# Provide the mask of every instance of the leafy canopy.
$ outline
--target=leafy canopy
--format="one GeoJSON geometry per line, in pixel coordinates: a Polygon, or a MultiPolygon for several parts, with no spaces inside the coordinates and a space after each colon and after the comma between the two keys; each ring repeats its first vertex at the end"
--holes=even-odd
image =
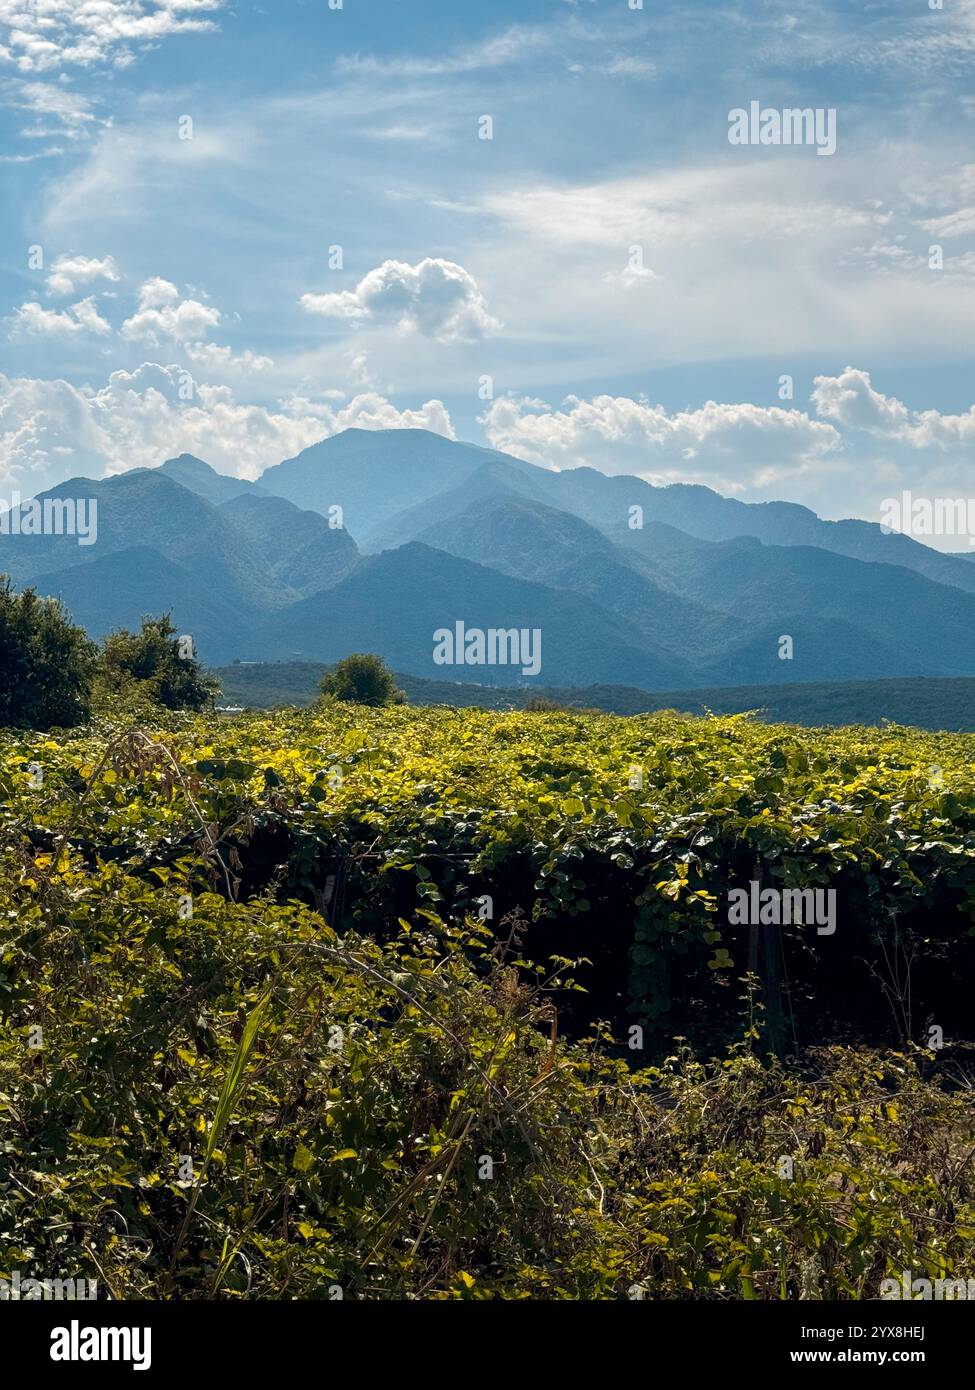
{"type": "Polygon", "coordinates": [[[190,640],[179,635],[171,620],[168,614],[157,618],[145,617],[138,633],[119,628],[104,640],[99,671],[108,693],[134,693],[144,695],[169,709],[203,710],[211,707],[219,689],[218,682],[207,675],[193,653],[190,640]]]}
{"type": "Polygon", "coordinates": [[[322,693],[343,701],[373,707],[379,707],[404,702],[405,696],[396,686],[393,674],[378,655],[370,654],[352,654],[342,660],[326,674],[321,683],[322,693]]]}
{"type": "Polygon", "coordinates": [[[90,711],[90,693],[96,650],[82,629],[74,626],[59,600],[39,597],[32,588],[14,594],[9,580],[0,576],[0,724],[41,729],[75,726],[88,718],[90,711]]]}

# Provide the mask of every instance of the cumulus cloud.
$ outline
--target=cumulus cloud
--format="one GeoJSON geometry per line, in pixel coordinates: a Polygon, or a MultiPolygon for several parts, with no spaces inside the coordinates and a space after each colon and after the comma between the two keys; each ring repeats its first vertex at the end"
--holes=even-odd
{"type": "Polygon", "coordinates": [[[767,485],[800,472],[840,451],[843,439],[833,425],[812,419],[801,410],[708,402],[699,409],[672,413],[645,400],[604,395],[585,400],[570,395],[557,410],[543,401],[508,397],[495,400],[480,420],[493,447],[535,463],[558,468],[591,465],[610,473],[634,472],[655,482],[704,481],[730,492],[767,485]]]}
{"type": "Polygon", "coordinates": [[[198,385],[187,399],[186,372],[178,366],[146,363],[133,372],[115,371],[102,388],[77,387],[65,381],[0,377],[0,485],[29,495],[74,475],[102,476],[162,462],[165,458],[186,451],[205,459],[222,472],[253,478],[265,468],[317,441],[351,426],[366,429],[423,427],[453,438],[449,414],[441,401],[431,399],[417,409],[400,410],[378,394],[366,393],[345,401],[292,398],[275,408],[239,401],[229,386],[198,385]]]}
{"type": "Polygon", "coordinates": [[[90,296],[73,305],[71,309],[82,329],[102,335],[112,332],[110,323],[97,312],[95,296],[90,296]]]}
{"type": "Polygon", "coordinates": [[[247,349],[236,355],[230,347],[209,343],[190,343],[185,346],[186,355],[196,366],[209,372],[222,375],[234,375],[264,372],[274,367],[274,359],[247,349]]]}
{"type": "Polygon", "coordinates": [[[965,414],[949,415],[935,410],[913,411],[898,399],[879,392],[873,386],[868,372],[848,366],[838,377],[820,376],[815,378],[811,399],[819,415],[844,427],[902,443],[918,449],[931,448],[947,449],[975,444],[975,405],[965,414]]]}
{"type": "Polygon", "coordinates": [[[59,336],[68,336],[84,331],[103,335],[111,332],[111,325],[98,312],[94,296],[82,300],[63,311],[48,309],[33,301],[25,303],[16,310],[12,319],[12,332],[54,337],[59,336]]]}
{"type": "MultiPolygon", "coordinates": [[[[275,366],[272,358],[249,349],[236,353],[231,347],[205,341],[207,334],[222,323],[220,310],[191,297],[184,297],[176,285],[160,277],[151,277],[138,288],[136,311],[123,321],[118,335],[129,343],[178,348],[200,374],[209,377],[240,379],[248,375],[267,372],[275,366]]],[[[35,301],[22,304],[8,320],[11,333],[67,338],[84,330],[100,335],[113,333],[112,325],[98,312],[95,296],[89,296],[63,310],[46,308],[35,301]]],[[[48,294],[70,294],[80,285],[97,279],[120,280],[118,269],[112,257],[101,259],[78,256],[60,256],[53,264],[47,280],[48,294]]]]}
{"type": "Polygon", "coordinates": [[[120,277],[116,263],[110,255],[101,259],[75,255],[59,255],[53,263],[47,279],[47,289],[50,294],[65,295],[74,293],[79,288],[101,278],[116,283],[120,277]]]}
{"type": "Polygon", "coordinates": [[[28,4],[21,0],[0,0],[0,51],[23,73],[42,73],[71,65],[88,66],[109,60],[121,66],[130,60],[133,47],[143,47],[173,34],[200,32],[214,28],[214,21],[206,15],[223,7],[223,0],[45,0],[38,4],[28,4]]]}
{"type": "Polygon", "coordinates": [[[163,343],[181,348],[188,360],[202,372],[224,378],[266,372],[274,366],[273,358],[246,349],[238,355],[230,347],[204,341],[207,334],[222,323],[220,310],[191,297],[183,297],[176,285],[160,277],[153,277],[143,283],[138,291],[136,312],[123,322],[119,334],[128,341],[154,347],[163,343]]]}
{"type": "Polygon", "coordinates": [[[155,276],[144,282],[139,290],[136,313],[124,322],[121,329],[122,336],[131,341],[158,346],[161,340],[169,340],[181,344],[198,342],[204,338],[209,330],[220,324],[220,311],[191,298],[181,299],[179,289],[170,282],[155,276]]]}
{"type": "Polygon", "coordinates": [[[415,265],[390,259],[368,272],[352,291],[318,294],[306,293],[299,301],[307,312],[347,321],[394,325],[403,330],[413,330],[444,343],[478,339],[496,332],[501,326],[488,312],[483,296],[473,277],[461,265],[442,259],[427,258],[415,265]]]}

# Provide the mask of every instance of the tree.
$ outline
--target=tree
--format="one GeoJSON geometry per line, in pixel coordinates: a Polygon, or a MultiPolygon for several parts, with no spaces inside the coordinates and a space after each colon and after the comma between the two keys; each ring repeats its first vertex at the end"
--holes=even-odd
{"type": "Polygon", "coordinates": [[[324,676],[320,687],[324,695],[340,700],[373,707],[380,707],[405,701],[405,694],[396,687],[394,676],[379,656],[372,654],[352,654],[343,659],[324,676]]]}
{"type": "Polygon", "coordinates": [[[129,692],[137,695],[143,694],[170,709],[200,710],[210,708],[219,690],[219,682],[207,675],[193,653],[192,642],[178,634],[169,613],[157,618],[144,617],[140,630],[134,633],[122,628],[104,638],[100,663],[102,680],[109,692],[129,692]]]}
{"type": "Polygon", "coordinates": [[[90,715],[91,685],[97,649],[81,628],[74,626],[59,600],[39,597],[32,588],[15,595],[8,578],[0,577],[0,724],[45,730],[54,727],[69,727],[85,721],[90,715]]]}

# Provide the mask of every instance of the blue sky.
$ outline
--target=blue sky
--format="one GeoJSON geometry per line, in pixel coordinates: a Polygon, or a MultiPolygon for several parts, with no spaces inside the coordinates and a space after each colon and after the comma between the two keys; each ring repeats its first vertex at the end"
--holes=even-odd
{"type": "Polygon", "coordinates": [[[0,165],[6,215],[0,228],[0,493],[153,463],[186,449],[245,477],[344,426],[422,425],[561,468],[585,462],[662,481],[697,480],[748,500],[787,497],[829,516],[878,516],[883,499],[907,487],[921,495],[962,496],[973,490],[975,267],[975,0],[887,0],[883,3],[736,3],[588,0],[473,5],[424,0],[296,0],[259,4],[176,0],[0,0],[0,165]],[[807,146],[729,144],[729,112],[755,101],[763,107],[836,109],[837,150],[826,158],[807,146]],[[477,138],[482,116],[492,117],[493,139],[477,138]]]}

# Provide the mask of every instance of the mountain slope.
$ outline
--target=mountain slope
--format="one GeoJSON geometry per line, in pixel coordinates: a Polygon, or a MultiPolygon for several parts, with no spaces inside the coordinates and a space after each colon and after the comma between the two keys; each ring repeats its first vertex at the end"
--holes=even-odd
{"type": "Polygon", "coordinates": [[[193,575],[204,589],[245,607],[268,608],[293,596],[281,593],[266,567],[259,562],[246,538],[223,511],[156,470],[138,470],[101,481],[72,479],[40,497],[87,498],[97,501],[97,540],[91,546],[80,546],[74,536],[54,535],[4,537],[0,553],[0,567],[20,583],[66,568],[86,564],[138,545],[149,546],[193,575]]]}
{"type": "Polygon", "coordinates": [[[210,661],[232,660],[256,619],[255,612],[230,602],[202,586],[194,576],[150,547],[132,547],[81,565],[60,569],[56,573],[37,576],[34,582],[40,593],[62,598],[74,621],[82,625],[96,640],[119,626],[137,630],[142,618],[170,612],[180,632],[192,635],[200,652],[210,661]]]}
{"type": "Polygon", "coordinates": [[[242,494],[225,503],[221,510],[249,540],[275,579],[294,594],[304,596],[325,588],[353,569],[359,560],[358,548],[346,529],[331,527],[320,513],[301,510],[284,499],[268,495],[242,494]]]}
{"type": "Polygon", "coordinates": [[[480,564],[489,565],[512,576],[581,594],[636,628],[644,638],[688,665],[725,637],[727,617],[660,587],[640,567],[638,557],[613,544],[606,536],[577,517],[531,500],[502,496],[471,502],[465,510],[425,529],[418,540],[480,564]]]}
{"type": "Polygon", "coordinates": [[[624,476],[607,479],[593,469],[571,470],[564,475],[563,506],[591,509],[602,519],[595,521],[622,542],[635,534],[628,528],[628,507],[633,504],[643,506],[646,519],[665,523],[701,540],[722,541],[748,535],[769,545],[812,547],[854,559],[911,569],[933,581],[975,592],[975,574],[958,557],[936,551],[908,536],[884,531],[880,524],[859,520],[826,521],[804,506],[785,502],[747,503],[720,495],[705,487],[687,483],[655,488],[640,479],[624,476]]]}
{"type": "MultiPolygon", "coordinates": [[[[795,637],[792,625],[823,619],[835,625],[835,644],[823,650],[818,644],[800,676],[798,642],[793,667],[791,679],[891,675],[972,675],[975,670],[975,596],[896,566],[867,563],[811,547],[766,546],[748,537],[683,555],[680,573],[681,590],[690,597],[722,607],[746,629],[761,624],[795,637]]],[[[775,666],[749,673],[747,679],[774,679],[775,666]]],[[[717,680],[720,676],[720,661],[709,667],[717,680]]],[[[743,662],[750,637],[738,649],[743,662]]]]}
{"type": "Polygon", "coordinates": [[[478,503],[504,498],[521,498],[534,500],[544,504],[550,493],[549,480],[555,476],[538,470],[514,467],[502,457],[498,456],[481,465],[457,486],[443,491],[392,516],[381,526],[367,532],[363,540],[363,548],[376,551],[399,546],[421,538],[428,529],[439,526],[478,503]]]}
{"type": "Polygon", "coordinates": [[[687,678],[687,667],[666,653],[653,650],[634,627],[610,615],[586,598],[513,578],[423,545],[413,543],[363,561],[354,572],[328,591],[292,605],[261,626],[248,650],[271,656],[331,661],[356,650],[374,651],[401,670],[442,679],[473,680],[489,684],[521,682],[521,665],[438,665],[433,661],[434,633],[462,621],[468,628],[541,629],[542,679],[576,683],[583,672],[615,673],[615,678],[643,683],[650,679],[662,686],[687,678]]]}
{"type": "MultiPolygon", "coordinates": [[[[696,539],[714,542],[749,536],[777,546],[811,546],[850,558],[908,568],[936,582],[975,592],[975,567],[965,563],[965,556],[939,552],[903,534],[886,532],[879,524],[860,520],[826,521],[804,506],[787,502],[747,503],[721,495],[702,485],[680,483],[660,488],[632,475],[608,476],[589,466],[553,472],[497,452],[490,461],[494,468],[475,480],[470,473],[432,496],[424,487],[420,506],[416,500],[361,532],[366,549],[418,539],[426,528],[462,510],[477,497],[502,493],[532,498],[575,515],[602,530],[619,544],[632,544],[638,531],[633,528],[633,507],[642,508],[644,525],[661,522],[696,539]]],[[[458,447],[444,440],[445,451],[458,447]]]]}
{"type": "MultiPolygon", "coordinates": [[[[97,482],[76,478],[41,496],[97,500],[98,543],[80,547],[75,536],[0,536],[0,571],[66,597],[99,631],[178,603],[181,626],[211,634],[226,657],[305,654],[327,660],[372,645],[408,672],[430,673],[434,630],[461,621],[476,628],[542,628],[547,683],[633,682],[660,689],[684,685],[970,674],[975,668],[975,567],[967,556],[942,555],[865,523],[824,523],[801,506],[740,504],[700,487],[655,488],[638,478],[610,477],[586,468],[557,473],[425,431],[353,431],[333,437],[267,473],[278,484],[317,498],[304,507],[257,485],[223,477],[191,455],[97,482]],[[359,521],[368,545],[403,539],[405,543],[363,560],[350,533],[325,517],[333,502],[359,521]],[[736,530],[750,526],[787,541],[774,545],[736,530]],[[793,660],[779,660],[779,638],[794,638],[793,660]],[[837,543],[881,559],[840,554],[837,543]],[[798,543],[808,533],[830,544],[798,543]]],[[[498,674],[461,666],[457,679],[497,681],[498,674]]]]}

